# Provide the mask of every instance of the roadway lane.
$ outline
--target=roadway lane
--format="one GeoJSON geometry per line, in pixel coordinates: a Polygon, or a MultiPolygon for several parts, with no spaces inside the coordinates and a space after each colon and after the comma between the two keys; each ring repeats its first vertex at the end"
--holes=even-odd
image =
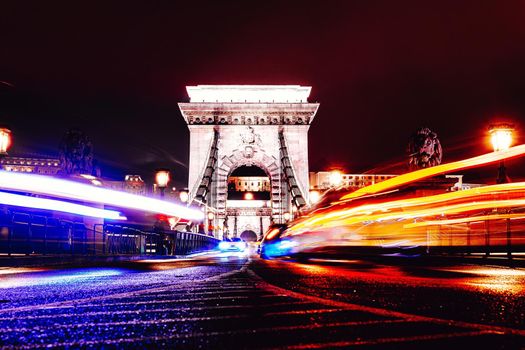
{"type": "MultiPolygon", "coordinates": [[[[464,294],[449,300],[448,307],[458,311],[434,315],[440,304],[439,295],[463,290],[475,298],[493,298],[493,294],[484,297],[486,290],[457,285],[457,271],[445,276],[432,276],[433,268],[401,269],[396,272],[396,267],[366,262],[350,262],[335,265],[317,261],[307,264],[279,260],[266,261],[240,254],[215,254],[176,262],[139,262],[122,267],[33,271],[12,274],[13,270],[5,270],[0,279],[0,344],[6,348],[75,347],[102,347],[151,348],[166,347],[189,348],[317,348],[358,346],[376,348],[442,348],[446,346],[475,346],[479,348],[516,348],[523,344],[522,322],[507,320],[493,323],[490,318],[473,322],[463,314],[464,294]]],[[[513,279],[505,293],[500,289],[501,299],[497,305],[511,308],[511,303],[523,302],[522,276],[513,279]]],[[[517,312],[513,320],[518,319],[523,308],[516,304],[512,313],[517,312]]],[[[453,266],[445,270],[469,270],[473,267],[453,266]]],[[[473,282],[480,277],[467,272],[473,282]]]]}

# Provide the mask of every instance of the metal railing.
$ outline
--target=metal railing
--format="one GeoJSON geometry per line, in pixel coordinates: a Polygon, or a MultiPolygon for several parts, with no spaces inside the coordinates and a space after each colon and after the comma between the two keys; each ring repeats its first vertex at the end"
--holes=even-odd
{"type": "Polygon", "coordinates": [[[149,232],[130,227],[107,224],[96,224],[91,228],[85,226],[83,222],[71,221],[47,216],[28,213],[7,211],[0,214],[0,254],[15,255],[114,255],[183,255],[195,252],[214,249],[220,241],[210,236],[188,232],[172,231],[163,231],[149,232]]]}

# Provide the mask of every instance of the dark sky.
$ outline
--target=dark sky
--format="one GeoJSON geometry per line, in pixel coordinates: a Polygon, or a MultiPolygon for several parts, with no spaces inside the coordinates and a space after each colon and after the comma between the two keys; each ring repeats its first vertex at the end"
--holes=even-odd
{"type": "Polygon", "coordinates": [[[178,181],[185,181],[187,173],[189,134],[176,103],[188,100],[184,86],[199,84],[299,84],[312,86],[311,100],[322,103],[309,133],[311,168],[315,170],[341,165],[347,172],[384,171],[404,160],[409,135],[421,126],[428,126],[439,134],[444,150],[444,162],[490,151],[485,137],[488,124],[497,119],[511,120],[520,128],[525,122],[525,3],[509,1],[344,1],[261,1],[258,6],[251,1],[186,1],[102,2],[4,1],[0,6],[0,79],[13,85],[0,84],[0,122],[10,126],[14,134],[14,144],[11,154],[56,154],[59,141],[66,130],[73,127],[82,128],[93,141],[96,155],[107,174],[139,173],[147,179],[156,167],[170,167],[178,181]]]}

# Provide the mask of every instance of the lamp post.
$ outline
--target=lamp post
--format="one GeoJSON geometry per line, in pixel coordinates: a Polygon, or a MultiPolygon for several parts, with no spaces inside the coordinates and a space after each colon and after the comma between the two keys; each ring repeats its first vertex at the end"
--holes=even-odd
{"type": "Polygon", "coordinates": [[[209,211],[207,215],[208,219],[208,231],[210,236],[213,236],[213,220],[215,216],[213,212],[209,211]]]}
{"type": "MultiPolygon", "coordinates": [[[[495,152],[502,151],[509,149],[512,143],[512,139],[514,127],[513,124],[501,123],[499,124],[494,124],[489,126],[489,132],[491,139],[492,146],[495,152]]],[[[496,181],[499,184],[508,182],[507,178],[505,165],[503,160],[501,160],[499,166],[498,171],[498,175],[496,181]]]]}
{"type": "Polygon", "coordinates": [[[0,156],[6,156],[8,148],[11,146],[11,130],[10,130],[6,128],[0,128],[0,156]]]}
{"type": "Polygon", "coordinates": [[[155,177],[156,184],[159,189],[160,189],[160,196],[162,199],[164,198],[165,190],[169,181],[170,181],[170,175],[169,170],[162,169],[157,171],[155,177]]]}
{"type": "MultiPolygon", "coordinates": [[[[495,152],[506,150],[511,147],[514,128],[513,124],[503,123],[489,125],[489,133],[491,137],[491,142],[495,152]]],[[[510,218],[506,218],[507,255],[508,259],[512,259],[511,228],[510,223],[510,218]]],[[[501,160],[499,165],[496,183],[500,184],[508,182],[505,165],[503,160],[501,160]]],[[[510,208],[506,212],[510,215],[510,208]]],[[[488,227],[487,229],[487,237],[488,235],[488,227]]]]}

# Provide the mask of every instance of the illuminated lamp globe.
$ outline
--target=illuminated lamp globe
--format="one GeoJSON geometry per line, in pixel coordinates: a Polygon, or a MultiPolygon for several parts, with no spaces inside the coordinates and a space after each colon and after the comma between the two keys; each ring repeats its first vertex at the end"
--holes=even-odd
{"type": "Polygon", "coordinates": [[[289,221],[291,217],[291,216],[289,212],[285,212],[283,216],[285,221],[289,221]]]}
{"type": "Polygon", "coordinates": [[[315,190],[311,190],[309,194],[310,203],[313,204],[317,203],[320,199],[321,195],[320,195],[319,191],[315,190]]]}
{"type": "Polygon", "coordinates": [[[214,213],[212,212],[208,212],[208,215],[207,216],[209,220],[213,220],[214,218],[214,213]]]}
{"type": "Polygon", "coordinates": [[[155,179],[156,183],[159,188],[166,188],[168,183],[170,180],[170,174],[168,170],[158,170],[156,173],[155,179]]]}
{"type": "Polygon", "coordinates": [[[509,149],[512,143],[512,140],[514,128],[512,124],[501,123],[503,124],[494,124],[489,127],[489,132],[491,139],[492,146],[495,152],[509,149]]]}
{"type": "Polygon", "coordinates": [[[180,191],[179,196],[180,201],[184,203],[187,203],[189,199],[189,196],[188,191],[182,190],[184,191],[180,191]]]}
{"type": "Polygon", "coordinates": [[[343,178],[342,177],[342,173],[339,171],[335,170],[330,172],[329,181],[331,186],[336,187],[340,186],[342,183],[343,178]]]}
{"type": "Polygon", "coordinates": [[[5,128],[0,128],[0,155],[7,155],[7,151],[11,145],[11,132],[9,129],[5,128]]]}
{"type": "Polygon", "coordinates": [[[254,198],[254,197],[253,193],[249,192],[248,192],[244,194],[244,200],[253,200],[254,198]]]}

